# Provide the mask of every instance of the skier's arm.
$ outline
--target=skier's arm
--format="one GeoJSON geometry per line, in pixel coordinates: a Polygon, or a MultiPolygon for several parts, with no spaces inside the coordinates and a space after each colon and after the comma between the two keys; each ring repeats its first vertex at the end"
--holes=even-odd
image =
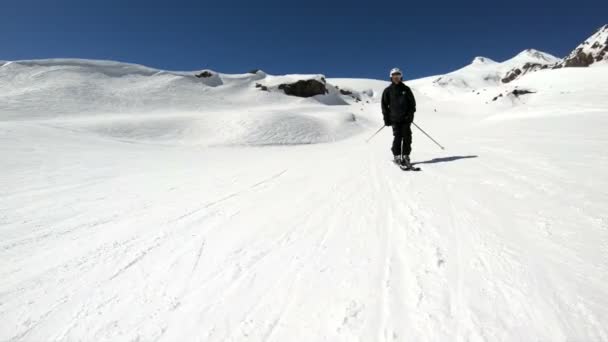
{"type": "Polygon", "coordinates": [[[384,117],[388,116],[390,112],[389,109],[389,105],[388,100],[387,91],[386,88],[383,92],[381,101],[382,113],[384,117]]]}
{"type": "Polygon", "coordinates": [[[383,119],[385,123],[385,125],[389,126],[390,124],[390,110],[387,90],[385,89],[382,95],[381,104],[383,119]]]}
{"type": "Polygon", "coordinates": [[[408,90],[408,95],[410,103],[409,104],[409,108],[411,108],[411,110],[410,110],[412,114],[416,112],[416,101],[414,96],[413,93],[409,87],[408,86],[407,92],[408,90]]]}

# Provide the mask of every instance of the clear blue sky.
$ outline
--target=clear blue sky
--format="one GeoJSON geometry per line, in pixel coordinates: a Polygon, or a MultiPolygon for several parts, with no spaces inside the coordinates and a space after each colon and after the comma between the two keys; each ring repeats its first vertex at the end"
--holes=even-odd
{"type": "Polygon", "coordinates": [[[206,68],[229,73],[245,72],[256,67],[274,74],[293,73],[322,73],[330,77],[367,77],[384,79],[389,68],[396,66],[403,68],[408,79],[447,72],[467,64],[477,55],[504,60],[527,48],[535,48],[562,57],[600,26],[608,23],[608,0],[567,1],[423,1],[330,1],[311,0],[301,1],[225,0],[221,1],[95,0],[20,0],[4,1],[0,9],[0,59],[8,60],[63,57],[109,59],[137,63],[170,70],[196,70],[206,68]]]}

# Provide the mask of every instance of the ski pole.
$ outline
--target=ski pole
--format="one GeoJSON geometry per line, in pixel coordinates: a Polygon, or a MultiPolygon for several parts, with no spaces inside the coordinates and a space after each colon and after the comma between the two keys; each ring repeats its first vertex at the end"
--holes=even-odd
{"type": "Polygon", "coordinates": [[[413,121],[412,124],[428,137],[431,140],[436,144],[443,150],[445,150],[445,148],[441,145],[428,134],[421,128],[416,124],[413,121]]]}
{"type": "Polygon", "coordinates": [[[375,136],[383,129],[384,129],[385,125],[384,125],[379,129],[371,136],[366,140],[366,144],[368,142],[375,136]]]}

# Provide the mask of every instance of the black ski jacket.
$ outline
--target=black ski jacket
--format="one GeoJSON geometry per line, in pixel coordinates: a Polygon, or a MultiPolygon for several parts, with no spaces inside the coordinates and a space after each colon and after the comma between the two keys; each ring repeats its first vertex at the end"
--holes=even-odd
{"type": "Polygon", "coordinates": [[[416,108],[416,102],[413,94],[410,88],[401,82],[397,84],[393,83],[385,89],[382,95],[381,105],[382,107],[382,112],[385,122],[392,124],[397,123],[412,122],[416,108]]]}

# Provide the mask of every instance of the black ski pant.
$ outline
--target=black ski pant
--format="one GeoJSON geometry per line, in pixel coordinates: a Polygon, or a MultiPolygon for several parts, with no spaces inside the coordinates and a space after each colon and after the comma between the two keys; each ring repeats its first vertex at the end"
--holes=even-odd
{"type": "Polygon", "coordinates": [[[412,135],[411,126],[411,122],[407,121],[407,122],[394,123],[392,126],[394,139],[391,150],[392,150],[394,156],[401,155],[405,155],[409,156],[411,152],[412,135]]]}

